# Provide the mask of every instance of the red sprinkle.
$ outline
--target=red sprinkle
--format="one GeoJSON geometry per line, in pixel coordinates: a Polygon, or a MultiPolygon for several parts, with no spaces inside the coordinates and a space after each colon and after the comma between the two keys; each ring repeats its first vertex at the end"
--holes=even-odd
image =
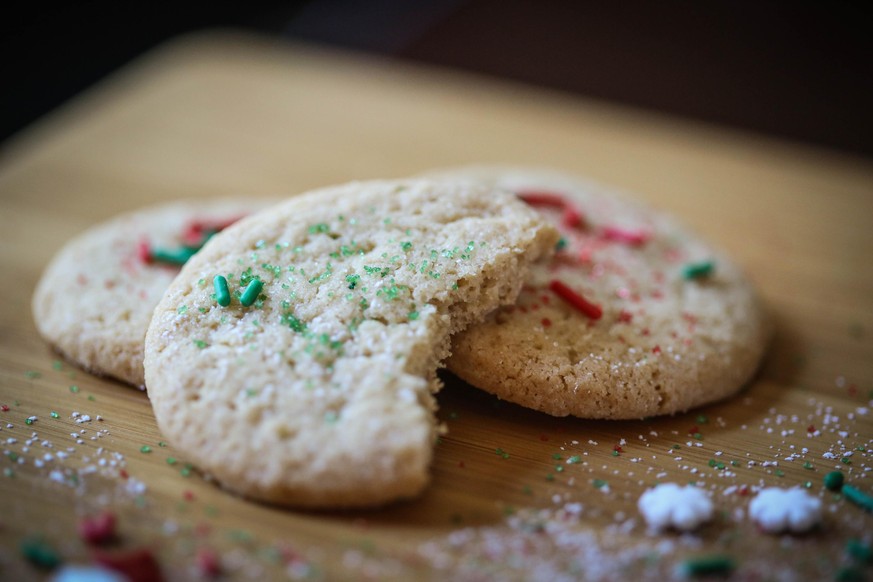
{"type": "Polygon", "coordinates": [[[203,576],[213,578],[219,576],[222,570],[219,556],[214,550],[207,548],[200,548],[195,557],[196,564],[199,571],[203,576]]]}
{"type": "Polygon", "coordinates": [[[562,225],[568,228],[578,228],[584,225],[584,215],[577,209],[571,205],[567,204],[564,209],[562,217],[562,225]]]}
{"type": "Polygon", "coordinates": [[[147,240],[144,239],[139,241],[137,245],[137,257],[141,262],[145,264],[149,264],[152,262],[151,249],[149,244],[147,240]]]}
{"type": "Polygon", "coordinates": [[[816,431],[816,430],[815,426],[811,424],[807,428],[807,432],[810,433],[815,433],[816,431]]]}
{"type": "Polygon", "coordinates": [[[698,426],[694,425],[689,429],[688,434],[692,435],[694,434],[698,434],[700,431],[698,426]]]}
{"type": "Polygon", "coordinates": [[[558,208],[563,209],[566,205],[565,199],[560,195],[552,192],[535,190],[526,190],[516,192],[517,196],[526,203],[532,206],[538,206],[558,208]]]}
{"type": "Polygon", "coordinates": [[[652,349],[653,354],[659,354],[661,353],[661,349],[659,345],[657,345],[652,349]]]}
{"type": "Polygon", "coordinates": [[[130,476],[129,475],[125,469],[120,469],[119,471],[119,475],[122,479],[126,479],[130,476]]]}
{"type": "Polygon", "coordinates": [[[83,518],[79,521],[77,530],[80,537],[87,543],[93,545],[101,545],[113,540],[116,534],[116,518],[114,514],[108,511],[100,514],[94,517],[87,517],[83,518]]]}
{"type": "Polygon", "coordinates": [[[541,321],[542,326],[545,327],[550,327],[552,324],[551,320],[547,318],[543,318],[541,321]]]}
{"type": "Polygon", "coordinates": [[[624,452],[622,446],[620,445],[615,445],[613,448],[614,451],[618,453],[620,453],[624,452]]]}
{"type": "Polygon", "coordinates": [[[185,490],[182,495],[184,499],[184,500],[189,501],[189,502],[194,500],[195,496],[193,492],[189,490],[185,490]]]}
{"type": "Polygon", "coordinates": [[[626,244],[632,246],[640,246],[646,243],[650,237],[648,233],[641,231],[629,231],[615,227],[608,226],[603,229],[602,234],[603,238],[609,240],[626,244]]]}
{"type": "Polygon", "coordinates": [[[0,410],[2,410],[3,412],[7,412],[11,409],[10,408],[8,405],[3,404],[4,405],[0,405],[0,410]]]}
{"type": "Polygon", "coordinates": [[[600,319],[602,315],[602,311],[601,307],[588,301],[559,280],[552,280],[548,288],[566,302],[585,315],[594,320],[600,319]]]}
{"type": "Polygon", "coordinates": [[[618,321],[622,323],[631,323],[632,319],[632,314],[629,312],[625,310],[621,310],[619,314],[618,321]]]}
{"type": "Polygon", "coordinates": [[[156,559],[150,550],[146,548],[122,552],[105,552],[96,550],[93,555],[95,563],[123,574],[131,582],[161,582],[163,577],[156,559]]]}

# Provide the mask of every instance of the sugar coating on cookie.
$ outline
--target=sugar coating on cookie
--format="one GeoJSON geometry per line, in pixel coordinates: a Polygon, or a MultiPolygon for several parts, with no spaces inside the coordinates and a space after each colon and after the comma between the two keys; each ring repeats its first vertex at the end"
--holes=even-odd
{"type": "Polygon", "coordinates": [[[241,217],[266,205],[266,201],[240,200],[180,201],[142,209],[116,217],[89,229],[67,243],[54,257],[45,270],[35,290],[32,305],[34,320],[41,335],[66,357],[94,373],[113,377],[137,386],[143,387],[143,342],[153,309],[180,269],[181,263],[199,247],[209,235],[241,217]]]}
{"type": "Polygon", "coordinates": [[[471,328],[453,338],[453,354],[446,367],[469,383],[518,404],[558,416],[573,415],[584,418],[629,419],[679,412],[733,395],[751,378],[763,355],[769,335],[767,321],[746,276],[724,255],[667,215],[623,195],[574,177],[552,171],[495,167],[478,167],[450,170],[432,175],[446,179],[468,180],[506,188],[528,202],[562,231],[559,249],[550,263],[535,267],[516,305],[499,309],[486,323],[471,328]]]}
{"type": "Polygon", "coordinates": [[[425,486],[438,428],[434,414],[437,366],[448,354],[450,334],[476,321],[500,305],[513,302],[532,261],[551,253],[558,233],[513,195],[490,188],[417,181],[354,183],[313,192],[246,219],[216,236],[189,262],[158,305],[147,336],[145,366],[150,397],[161,430],[187,456],[226,487],[247,496],[281,504],[316,507],[367,506],[417,494],[425,486]],[[229,305],[219,305],[222,278],[231,293],[229,305]]]}

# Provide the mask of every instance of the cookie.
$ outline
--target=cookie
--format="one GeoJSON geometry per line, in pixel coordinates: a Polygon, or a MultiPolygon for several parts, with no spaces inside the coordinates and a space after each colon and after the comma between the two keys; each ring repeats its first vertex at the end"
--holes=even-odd
{"type": "Polygon", "coordinates": [[[174,202],[139,210],[116,217],[91,228],[70,241],[56,254],[43,273],[34,293],[32,308],[35,324],[40,334],[64,356],[95,374],[110,376],[140,387],[144,385],[143,366],[143,341],[153,310],[185,260],[209,235],[244,215],[267,205],[266,201],[235,200],[174,202]]]}
{"type": "Polygon", "coordinates": [[[449,351],[449,336],[500,306],[514,302],[530,262],[552,251],[558,233],[513,195],[489,188],[419,181],[382,181],[349,184],[312,192],[243,220],[214,237],[183,269],[157,307],[146,338],[145,371],[150,398],[161,432],[191,460],[227,488],[250,498],[299,507],[343,507],[376,505],[419,493],[428,481],[428,469],[438,431],[434,394],[441,387],[435,371],[449,351]]]}
{"type": "Polygon", "coordinates": [[[765,351],[769,335],[767,320],[750,282],[730,259],[669,216],[626,196],[575,177],[551,171],[502,167],[471,167],[439,172],[440,177],[478,182],[511,190],[541,213],[562,231],[560,248],[550,263],[535,267],[515,306],[503,307],[486,321],[453,338],[453,354],[446,367],[465,381],[509,401],[556,416],[572,415],[585,418],[630,419],[675,413],[726,398],[740,390],[752,377],[765,351]]]}

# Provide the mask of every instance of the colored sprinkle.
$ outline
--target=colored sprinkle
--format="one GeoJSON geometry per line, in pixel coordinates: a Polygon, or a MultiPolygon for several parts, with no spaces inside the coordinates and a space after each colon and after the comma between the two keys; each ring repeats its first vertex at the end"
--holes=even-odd
{"type": "Polygon", "coordinates": [[[558,194],[546,191],[530,190],[516,192],[517,196],[526,203],[532,206],[538,206],[558,208],[563,209],[566,204],[565,199],[558,194]]]}
{"type": "Polygon", "coordinates": [[[36,417],[29,417],[25,419],[25,424],[28,425],[32,425],[36,419],[36,417]]]}
{"type": "Polygon", "coordinates": [[[735,563],[733,559],[727,556],[723,556],[715,555],[689,559],[684,562],[680,568],[682,573],[687,576],[701,576],[715,574],[725,574],[731,572],[735,567],[735,563]]]}
{"type": "Polygon", "coordinates": [[[511,456],[507,452],[500,448],[497,448],[495,451],[496,454],[500,456],[504,459],[507,459],[511,456]]]}
{"type": "Polygon", "coordinates": [[[174,465],[177,463],[177,459],[173,457],[167,457],[166,459],[166,463],[169,465],[174,465]]]}
{"type": "Polygon", "coordinates": [[[59,360],[54,360],[52,363],[52,368],[57,371],[61,371],[63,367],[63,363],[59,360]]]}
{"type": "Polygon", "coordinates": [[[71,385],[69,388],[69,389],[71,393],[78,393],[79,391],[79,387],[76,385],[71,385]]]}
{"type": "Polygon", "coordinates": [[[565,204],[561,221],[563,226],[570,228],[576,228],[581,227],[584,223],[584,216],[580,211],[569,204],[565,204]]]}
{"type": "Polygon", "coordinates": [[[0,405],[0,410],[2,410],[4,412],[8,412],[10,409],[8,405],[4,404],[2,405],[0,405]]]}
{"type": "Polygon", "coordinates": [[[710,276],[714,269],[714,263],[711,261],[706,261],[704,262],[687,264],[683,270],[683,277],[689,280],[703,278],[710,276]]]}
{"type": "Polygon", "coordinates": [[[842,472],[838,471],[834,471],[825,475],[823,481],[824,485],[828,490],[833,491],[840,491],[843,485],[844,480],[844,476],[842,472]]]}
{"type": "Polygon", "coordinates": [[[593,483],[594,487],[600,489],[604,487],[608,486],[608,482],[606,480],[600,479],[594,479],[592,483],[593,483]]]}
{"type": "Polygon", "coordinates": [[[246,307],[251,306],[259,296],[263,288],[263,282],[257,279],[252,279],[247,286],[240,297],[240,303],[246,307]]]}
{"type": "Polygon", "coordinates": [[[193,340],[194,345],[199,349],[203,349],[209,346],[209,344],[202,340],[197,339],[193,340]]]}
{"type": "Polygon", "coordinates": [[[42,377],[41,376],[41,372],[29,370],[24,372],[25,377],[29,379],[34,379],[42,377]]]}
{"type": "Polygon", "coordinates": [[[608,226],[604,228],[602,235],[605,239],[626,244],[630,246],[640,246],[646,243],[649,239],[649,234],[642,231],[629,231],[615,227],[608,226]]]}
{"type": "Polygon", "coordinates": [[[106,543],[114,539],[116,535],[116,517],[113,513],[106,511],[94,517],[85,517],[80,520],[77,528],[79,536],[87,543],[93,545],[98,545],[106,543]]]}
{"type": "Polygon", "coordinates": [[[231,302],[231,297],[227,280],[223,275],[216,275],[213,280],[213,282],[215,293],[215,298],[218,304],[223,307],[229,306],[231,302]]]}
{"type": "Polygon", "coordinates": [[[873,496],[872,496],[861,491],[849,484],[847,484],[842,487],[842,493],[845,498],[867,511],[873,512],[873,496]]]}
{"type": "Polygon", "coordinates": [[[197,249],[193,249],[188,247],[181,247],[175,250],[159,249],[152,249],[150,253],[150,258],[152,261],[175,265],[183,265],[195,254],[197,249]]]}
{"type": "Polygon", "coordinates": [[[600,306],[590,303],[580,295],[559,280],[552,280],[549,285],[549,289],[576,309],[588,317],[594,320],[600,319],[602,315],[602,310],[600,306]]]}
{"type": "Polygon", "coordinates": [[[10,468],[6,468],[5,467],[3,473],[5,477],[10,478],[14,477],[15,475],[14,471],[10,468]]]}
{"type": "Polygon", "coordinates": [[[39,539],[29,539],[22,541],[20,548],[22,554],[24,558],[37,567],[47,569],[52,569],[56,567],[61,563],[61,559],[58,553],[46,543],[39,539]]]}
{"type": "Polygon", "coordinates": [[[55,419],[59,418],[59,414],[55,411],[52,411],[50,414],[51,418],[55,418],[55,419]]]}
{"type": "Polygon", "coordinates": [[[846,545],[846,552],[849,556],[858,561],[865,564],[873,562],[873,549],[871,546],[864,544],[861,540],[855,539],[850,539],[846,545]]]}
{"type": "Polygon", "coordinates": [[[813,464],[810,462],[808,461],[804,463],[803,468],[809,470],[813,469],[813,464]]]}
{"type": "Polygon", "coordinates": [[[412,321],[417,320],[419,317],[419,312],[415,311],[410,311],[408,314],[408,319],[412,321]]]}
{"type": "Polygon", "coordinates": [[[152,452],[152,451],[151,447],[147,445],[143,445],[140,449],[140,452],[143,453],[147,454],[152,452]]]}

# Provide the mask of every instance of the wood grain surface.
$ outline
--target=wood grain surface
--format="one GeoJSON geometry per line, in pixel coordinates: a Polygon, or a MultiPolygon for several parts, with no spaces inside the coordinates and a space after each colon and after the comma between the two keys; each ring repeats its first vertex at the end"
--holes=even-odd
{"type": "Polygon", "coordinates": [[[0,156],[0,257],[4,282],[0,316],[0,579],[21,580],[50,575],[26,561],[20,545],[43,543],[67,563],[88,564],[94,554],[75,531],[81,518],[109,510],[118,515],[118,540],[104,551],[119,553],[148,547],[158,559],[165,579],[205,578],[204,561],[214,552],[225,579],[666,579],[691,557],[731,556],[736,579],[832,579],[841,573],[873,574],[845,551],[850,539],[873,545],[873,516],[822,486],[823,476],[838,467],[859,490],[872,493],[873,371],[873,164],[865,160],[515,85],[225,33],[185,38],[164,47],[5,144],[0,156]],[[83,372],[54,354],[35,332],[29,301],[43,267],[69,237],[105,219],[138,206],[185,197],[294,195],[306,189],[358,178],[399,177],[439,167],[475,162],[534,164],[568,170],[629,191],[675,214],[730,252],[755,281],[776,323],[776,336],[760,375],[741,395],[729,401],[677,416],[630,422],[596,422],[548,417],[494,399],[447,376],[439,414],[449,430],[436,449],[432,484],[421,498],[370,511],[302,512],[265,506],[229,495],[199,474],[158,432],[145,393],[83,372]],[[644,489],[665,481],[696,482],[712,494],[717,518],[695,534],[648,533],[635,505],[644,489]],[[747,517],[748,502],[760,486],[805,487],[824,501],[824,523],[804,536],[764,535],[747,517]],[[73,413],[92,417],[78,424],[73,413]]]}

